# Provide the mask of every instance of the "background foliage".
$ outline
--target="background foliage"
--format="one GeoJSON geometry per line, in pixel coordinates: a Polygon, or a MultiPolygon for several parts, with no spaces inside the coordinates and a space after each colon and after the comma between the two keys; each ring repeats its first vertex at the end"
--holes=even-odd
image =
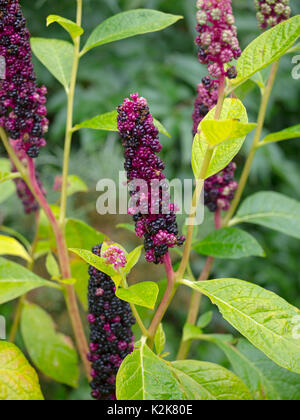
{"type": "MultiPolygon", "coordinates": [[[[92,51],[83,59],[79,73],[79,84],[76,92],[75,121],[80,122],[95,115],[112,110],[129,94],[136,91],[148,98],[153,114],[162,121],[172,136],[172,140],[162,135],[163,151],[169,177],[191,178],[190,156],[192,143],[192,123],[191,118],[196,87],[203,76],[203,69],[196,59],[196,48],[193,42],[195,35],[194,0],[102,0],[85,0],[84,26],[87,34],[102,20],[120,11],[140,7],[151,8],[185,16],[185,20],[164,31],[111,44],[92,51]]],[[[115,229],[116,224],[129,221],[127,217],[98,216],[95,209],[97,195],[95,191],[96,182],[102,178],[115,178],[123,164],[121,148],[116,133],[82,130],[76,133],[71,161],[71,173],[78,175],[87,183],[90,192],[71,197],[68,212],[69,216],[84,219],[99,230],[115,238],[131,247],[139,243],[130,232],[115,229]]],[[[272,290],[296,306],[300,307],[299,240],[260,227],[247,227],[249,231],[260,241],[268,256],[268,263],[263,259],[257,258],[228,261],[218,260],[213,272],[213,278],[237,277],[250,281],[272,290]]],[[[288,141],[259,149],[245,195],[266,189],[280,192],[300,200],[299,145],[297,141],[288,141]]],[[[48,109],[51,122],[47,148],[42,151],[38,164],[51,201],[55,202],[59,196],[52,189],[55,176],[61,172],[66,103],[64,92],[44,67],[35,60],[35,68],[40,82],[46,84],[49,90],[48,109]]],[[[281,63],[266,122],[266,134],[294,125],[299,123],[300,82],[291,78],[292,56],[285,56],[281,63]]],[[[53,13],[74,19],[74,3],[67,0],[22,0],[24,10],[32,35],[62,39],[67,39],[64,31],[57,25],[45,27],[46,17],[53,13]]],[[[252,0],[233,0],[241,44],[243,48],[259,34],[252,0]]],[[[181,332],[177,325],[184,323],[189,294],[184,288],[169,313],[165,327],[169,337],[167,349],[174,358],[181,332]]],[[[0,204],[0,224],[13,227],[28,237],[32,234],[32,219],[23,215],[21,203],[13,196],[6,202],[0,204]]],[[[86,383],[82,382],[80,389],[75,391],[64,385],[54,384],[43,377],[42,386],[46,399],[89,399],[89,390],[86,383]]],[[[68,333],[70,329],[60,295],[49,304],[49,295],[58,293],[50,290],[35,292],[35,300],[54,316],[62,331],[68,333]]],[[[224,353],[211,344],[195,343],[192,350],[196,359],[225,363],[224,353]]],[[[134,274],[138,279],[152,281],[160,276],[160,268],[151,267],[141,264],[134,274]]],[[[248,111],[250,121],[256,121],[259,92],[254,89],[244,101],[248,111]]],[[[216,312],[212,322],[207,330],[221,333],[232,332],[227,324],[216,312]]],[[[205,225],[198,231],[202,238],[213,229],[211,216],[207,214],[205,225]]],[[[13,303],[0,306],[0,314],[6,317],[9,325],[13,309],[13,303]]],[[[197,275],[200,271],[204,260],[196,256],[193,261],[193,269],[197,275]]],[[[293,14],[300,13],[299,0],[291,0],[293,14]]],[[[202,311],[213,309],[207,300],[203,298],[202,311]]],[[[241,167],[244,155],[243,151],[236,160],[241,167]]],[[[244,150],[251,144],[252,135],[249,135],[244,150]]],[[[24,350],[20,336],[17,345],[24,350]]]]}

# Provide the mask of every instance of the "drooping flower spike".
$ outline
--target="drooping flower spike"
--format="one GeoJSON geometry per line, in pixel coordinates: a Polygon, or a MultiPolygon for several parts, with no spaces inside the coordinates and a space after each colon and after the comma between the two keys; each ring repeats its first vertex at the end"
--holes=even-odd
{"type": "Polygon", "coordinates": [[[164,163],[157,155],[162,149],[158,136],[158,131],[153,122],[146,99],[134,93],[130,99],[125,99],[122,105],[118,106],[118,127],[125,153],[125,163],[124,167],[127,172],[128,181],[132,184],[131,196],[136,199],[136,206],[131,207],[129,212],[133,217],[136,224],[136,233],[138,237],[144,237],[144,241],[147,261],[157,264],[163,263],[164,257],[170,248],[183,245],[185,238],[179,235],[174,204],[170,202],[168,187],[163,171],[165,167],[164,163]],[[146,191],[140,190],[139,181],[143,181],[146,186],[146,191]],[[155,183],[159,184],[157,191],[153,193],[153,187],[155,183]]]}
{"type": "MultiPolygon", "coordinates": [[[[116,288],[111,278],[102,272],[90,266],[89,271],[90,276],[88,297],[89,305],[89,312],[88,319],[90,326],[90,351],[88,358],[92,365],[92,369],[91,373],[92,379],[91,385],[93,398],[100,400],[116,400],[116,376],[120,366],[125,357],[133,351],[134,347],[134,338],[131,329],[135,322],[130,306],[127,302],[121,300],[115,296],[116,288]]],[[[93,247],[93,253],[98,256],[101,256],[102,244],[93,247]]]]}
{"type": "Polygon", "coordinates": [[[7,132],[9,136],[16,144],[17,150],[24,150],[30,158],[37,158],[40,148],[46,145],[44,135],[48,129],[47,110],[45,105],[47,89],[43,86],[38,89],[32,62],[32,54],[29,41],[30,35],[26,25],[26,21],[22,13],[18,0],[0,0],[0,56],[4,58],[5,62],[5,69],[3,77],[0,80],[0,124],[7,132]]]}
{"type": "Polygon", "coordinates": [[[291,14],[291,9],[289,6],[289,0],[255,0],[255,4],[257,11],[257,18],[260,28],[264,30],[268,28],[273,27],[289,18],[291,14]]]}

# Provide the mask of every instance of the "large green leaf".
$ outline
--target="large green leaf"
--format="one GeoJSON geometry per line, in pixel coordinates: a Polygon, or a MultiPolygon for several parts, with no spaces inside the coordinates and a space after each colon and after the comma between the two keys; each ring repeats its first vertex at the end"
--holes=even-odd
{"type": "Polygon", "coordinates": [[[38,376],[19,349],[13,344],[2,341],[0,343],[0,400],[16,401],[25,400],[44,400],[40,387],[38,376]]]}
{"type": "Polygon", "coordinates": [[[249,78],[258,71],[263,69],[280,58],[282,56],[290,49],[300,36],[300,15],[297,15],[286,21],[265,32],[253,41],[248,46],[243,52],[237,63],[238,78],[232,81],[232,86],[235,87],[239,85],[249,78]]]}
{"type": "MultiPolygon", "coordinates": [[[[226,141],[214,148],[214,153],[206,176],[209,177],[224,169],[232,160],[240,150],[245,140],[245,136],[242,137],[226,141]]],[[[247,111],[241,101],[237,99],[225,99],[220,118],[220,120],[238,120],[242,123],[248,123],[247,111]]],[[[192,166],[196,178],[198,178],[202,167],[204,157],[208,149],[208,145],[205,137],[203,133],[195,135],[192,152],[192,166]]],[[[213,108],[207,115],[203,121],[209,121],[214,120],[215,116],[216,108],[213,108]]]]}
{"type": "Polygon", "coordinates": [[[27,262],[31,262],[32,260],[30,256],[22,244],[14,238],[7,236],[3,235],[0,235],[0,255],[8,255],[17,256],[27,261],[27,262]]]}
{"type": "Polygon", "coordinates": [[[208,296],[213,303],[217,305],[224,318],[254,345],[268,356],[272,360],[279,365],[296,373],[300,373],[300,340],[294,333],[294,326],[293,322],[295,317],[299,317],[300,311],[275,294],[256,285],[236,279],[220,279],[216,280],[201,282],[192,282],[188,280],[181,281],[188,286],[208,296]]]}
{"type": "Polygon", "coordinates": [[[63,335],[56,332],[51,317],[41,308],[36,305],[26,303],[22,312],[21,327],[22,336],[29,354],[36,367],[48,376],[58,382],[66,384],[73,387],[77,386],[79,375],[77,353],[70,343],[68,338],[63,335]]]}
{"type": "Polygon", "coordinates": [[[245,340],[239,340],[237,347],[220,340],[215,340],[216,343],[225,353],[232,365],[234,372],[242,379],[252,392],[255,399],[264,400],[300,400],[300,375],[291,372],[278,366],[269,359],[260,351],[245,340]]]}
{"type": "Polygon", "coordinates": [[[42,63],[59,82],[67,89],[69,85],[71,78],[74,49],[72,44],[68,42],[61,40],[54,39],[36,38],[31,38],[31,47],[33,52],[36,56],[42,63]]]}
{"type": "Polygon", "coordinates": [[[40,287],[45,286],[56,288],[61,288],[55,284],[45,280],[18,264],[10,261],[0,257],[0,304],[10,301],[32,290],[40,287]]]}
{"type": "Polygon", "coordinates": [[[153,353],[145,343],[143,339],[139,348],[129,355],[123,362],[118,372],[116,384],[117,388],[117,400],[184,400],[184,395],[169,366],[162,360],[153,353]]]}
{"type": "Polygon", "coordinates": [[[116,291],[116,295],[121,299],[127,302],[151,309],[154,309],[157,298],[159,292],[159,288],[157,284],[153,282],[141,282],[143,283],[138,283],[127,288],[121,288],[116,291]]]}
{"type": "Polygon", "coordinates": [[[243,202],[238,211],[235,218],[231,221],[231,225],[242,223],[252,223],[267,227],[291,236],[300,239],[300,203],[279,193],[273,192],[260,192],[249,197],[243,202]]]}
{"type": "Polygon", "coordinates": [[[134,36],[153,32],[161,30],[173,24],[182,18],[182,16],[177,16],[160,12],[155,10],[145,9],[138,9],[136,10],[132,10],[120,13],[102,22],[92,33],[88,39],[83,49],[83,53],[95,47],[134,36]]]}
{"type": "Polygon", "coordinates": [[[100,244],[105,240],[106,236],[85,223],[79,220],[73,219],[68,219],[66,226],[66,235],[67,245],[69,248],[73,248],[92,249],[96,245],[100,244]]]}
{"type": "Polygon", "coordinates": [[[226,141],[233,140],[239,138],[244,137],[254,129],[258,125],[253,123],[243,123],[238,120],[229,119],[227,120],[204,120],[200,123],[200,127],[205,139],[210,146],[214,147],[226,141]]]}
{"type": "Polygon", "coordinates": [[[178,361],[171,363],[176,376],[183,388],[185,392],[187,400],[252,400],[251,394],[244,383],[234,374],[221,366],[212,363],[190,360],[185,361],[178,361]]]}
{"type": "Polygon", "coordinates": [[[47,18],[47,26],[48,26],[55,22],[62,26],[70,35],[73,39],[77,38],[77,37],[82,35],[84,32],[83,28],[82,28],[74,22],[70,20],[60,16],[56,15],[49,15],[47,18]]]}
{"type": "MultiPolygon", "coordinates": [[[[116,110],[103,114],[97,116],[83,122],[74,126],[74,132],[83,128],[87,128],[97,130],[110,131],[117,132],[118,130],[117,118],[118,114],[116,110]]],[[[160,133],[170,137],[170,135],[166,129],[161,122],[154,118],[153,121],[154,124],[160,133]]]]}
{"type": "Polygon", "coordinates": [[[209,235],[197,244],[193,246],[194,250],[200,254],[211,256],[217,258],[224,258],[235,259],[254,256],[264,257],[265,255],[264,251],[255,238],[246,232],[242,230],[234,228],[223,228],[215,231],[209,235]]]}
{"type": "Polygon", "coordinates": [[[299,139],[300,137],[300,124],[293,126],[286,129],[278,132],[272,133],[266,136],[260,144],[261,146],[264,145],[268,144],[285,140],[294,139],[299,139]]]}

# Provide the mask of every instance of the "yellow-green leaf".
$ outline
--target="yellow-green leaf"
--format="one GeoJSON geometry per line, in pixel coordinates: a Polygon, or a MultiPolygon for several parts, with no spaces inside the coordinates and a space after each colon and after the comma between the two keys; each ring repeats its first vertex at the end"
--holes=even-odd
{"type": "Polygon", "coordinates": [[[31,367],[26,359],[19,349],[13,344],[2,341],[0,343],[0,400],[14,401],[27,400],[44,400],[39,383],[38,377],[34,369],[31,367]]]}
{"type": "Polygon", "coordinates": [[[49,15],[47,18],[47,26],[48,26],[55,22],[59,24],[71,35],[72,39],[74,39],[83,34],[84,32],[83,28],[78,25],[74,22],[70,20],[57,15],[49,15]]]}
{"type": "Polygon", "coordinates": [[[225,120],[221,121],[211,120],[203,120],[200,125],[202,131],[206,141],[212,148],[228,140],[233,140],[245,136],[255,128],[258,124],[242,123],[237,120],[225,120]]]}
{"type": "Polygon", "coordinates": [[[157,284],[153,282],[141,282],[143,283],[138,283],[127,288],[121,288],[116,291],[116,295],[121,299],[128,302],[141,306],[151,309],[154,309],[157,298],[159,292],[159,288],[157,284]]]}
{"type": "Polygon", "coordinates": [[[30,256],[22,244],[14,238],[8,236],[2,235],[0,235],[0,255],[8,255],[20,257],[28,262],[31,262],[32,260],[30,256]]]}

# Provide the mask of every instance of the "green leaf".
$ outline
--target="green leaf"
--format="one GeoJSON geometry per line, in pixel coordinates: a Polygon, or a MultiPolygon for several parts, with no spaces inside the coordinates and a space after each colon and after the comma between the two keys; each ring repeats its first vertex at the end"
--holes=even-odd
{"type": "Polygon", "coordinates": [[[75,286],[75,290],[80,301],[85,311],[89,310],[88,309],[88,296],[87,292],[88,290],[89,276],[88,269],[85,263],[81,261],[76,260],[71,262],[71,267],[72,277],[77,280],[76,281],[75,286]]]}
{"type": "MultiPolygon", "coordinates": [[[[7,181],[4,183],[0,183],[0,203],[1,203],[7,200],[11,195],[15,194],[16,190],[16,186],[14,182],[10,180],[11,181],[7,181]]],[[[5,158],[0,158],[0,172],[7,174],[11,172],[11,165],[9,160],[5,158]]]]}
{"type": "Polygon", "coordinates": [[[154,340],[156,352],[159,355],[161,355],[165,347],[166,341],[166,336],[163,327],[162,323],[160,323],[156,333],[155,336],[155,340],[154,340]]]}
{"type": "MultiPolygon", "coordinates": [[[[118,132],[118,128],[117,119],[118,114],[116,110],[114,111],[99,115],[74,126],[73,131],[79,130],[83,128],[87,128],[96,130],[100,130],[118,132]]],[[[166,129],[161,122],[154,118],[153,121],[154,124],[161,134],[171,137],[166,129]]]]}
{"type": "Polygon", "coordinates": [[[130,253],[128,254],[127,259],[127,263],[125,269],[124,267],[124,272],[127,273],[129,273],[132,269],[138,262],[141,256],[142,248],[143,250],[143,245],[136,248],[130,253]]]}
{"type": "Polygon", "coordinates": [[[50,241],[46,240],[44,241],[39,241],[35,249],[34,256],[34,260],[36,260],[48,254],[51,249],[50,245],[50,241]]]}
{"type": "Polygon", "coordinates": [[[91,249],[97,244],[101,243],[105,240],[106,236],[85,223],[79,220],[75,219],[68,219],[66,226],[66,239],[68,248],[72,248],[91,249]]]}
{"type": "Polygon", "coordinates": [[[116,384],[117,390],[117,400],[183,400],[184,396],[180,386],[174,377],[171,370],[168,365],[151,351],[143,339],[139,348],[129,355],[123,362],[118,372],[116,384]]]}
{"type": "Polygon", "coordinates": [[[211,322],[213,318],[213,311],[209,311],[200,316],[197,323],[197,327],[201,328],[202,329],[208,326],[211,322]]]}
{"type": "Polygon", "coordinates": [[[182,16],[177,16],[163,13],[158,11],[147,9],[138,9],[136,10],[132,10],[120,13],[102,22],[92,33],[83,49],[83,53],[95,47],[134,36],[158,31],[170,26],[182,18],[182,16]]]}
{"type": "Polygon", "coordinates": [[[74,130],[78,130],[83,128],[87,128],[96,130],[113,131],[115,132],[118,131],[117,124],[117,111],[114,111],[99,115],[95,117],[85,121],[79,124],[75,125],[74,130]]]}
{"type": "Polygon", "coordinates": [[[46,375],[58,382],[74,387],[78,385],[79,373],[77,355],[75,350],[70,343],[69,339],[63,335],[56,332],[51,317],[41,308],[36,305],[26,303],[22,312],[21,325],[22,336],[31,359],[37,368],[46,375]]]}
{"type": "Polygon", "coordinates": [[[279,59],[290,49],[300,36],[300,15],[297,15],[288,20],[277,25],[264,33],[251,42],[243,52],[237,63],[238,77],[230,83],[234,87],[239,85],[256,73],[279,59]]]}
{"type": "Polygon", "coordinates": [[[74,49],[72,44],[68,42],[61,40],[54,39],[36,38],[31,38],[31,47],[34,54],[58,81],[67,89],[69,85],[71,78],[74,49]]]}
{"type": "Polygon", "coordinates": [[[223,316],[227,321],[251,342],[255,346],[266,354],[272,360],[279,365],[296,373],[300,373],[300,354],[299,350],[300,338],[295,337],[293,321],[300,313],[300,311],[275,294],[256,285],[243,281],[235,279],[220,279],[216,280],[201,282],[191,282],[183,279],[182,283],[206,295],[213,303],[217,305],[223,316]]]}
{"type": "Polygon", "coordinates": [[[242,230],[234,228],[222,228],[213,232],[193,247],[196,252],[203,255],[211,256],[217,258],[236,259],[254,256],[263,257],[265,256],[264,251],[255,238],[246,232],[242,230]]]}
{"type": "Polygon", "coordinates": [[[77,255],[83,260],[90,265],[103,272],[109,276],[112,277],[118,274],[111,266],[107,264],[105,259],[101,257],[99,257],[95,255],[91,252],[83,249],[73,249],[72,247],[69,251],[77,255]]]}
{"type": "Polygon", "coordinates": [[[135,226],[131,224],[127,223],[121,223],[116,226],[116,228],[120,229],[124,229],[129,231],[133,233],[135,233],[135,226]]]}
{"type": "MultiPolygon", "coordinates": [[[[233,140],[229,140],[216,147],[207,173],[207,178],[215,174],[225,168],[239,152],[245,140],[245,136],[233,140]]],[[[221,121],[226,120],[240,120],[241,123],[248,123],[247,111],[241,101],[237,99],[225,99],[220,119],[221,121]]],[[[209,146],[206,141],[204,134],[200,133],[195,136],[192,153],[192,165],[195,176],[198,180],[203,162],[203,160],[209,146]]],[[[214,120],[215,116],[216,108],[213,108],[206,116],[203,121],[209,121],[214,120]]]]}
{"type": "Polygon", "coordinates": [[[269,359],[261,352],[244,339],[240,339],[237,346],[221,341],[216,340],[216,344],[223,350],[230,362],[234,371],[245,383],[251,391],[255,400],[299,400],[300,396],[300,376],[278,366],[269,359]]]}
{"type": "Polygon", "coordinates": [[[232,140],[246,136],[249,132],[250,133],[258,124],[242,123],[237,120],[229,119],[231,120],[204,120],[199,124],[206,142],[212,147],[214,147],[220,144],[229,140],[232,140]]]}
{"type": "Polygon", "coordinates": [[[22,244],[14,238],[8,236],[2,235],[0,235],[0,255],[6,255],[17,256],[27,261],[31,263],[32,259],[22,244]]]}
{"type": "Polygon", "coordinates": [[[187,400],[253,400],[250,392],[244,383],[234,374],[221,366],[211,363],[192,360],[180,361],[172,362],[172,366],[179,382],[185,390],[187,400]]]}
{"type": "Polygon", "coordinates": [[[300,124],[294,126],[278,132],[272,133],[266,136],[260,144],[260,146],[262,146],[268,144],[285,140],[294,139],[299,139],[300,137],[300,124]]]}
{"type": "Polygon", "coordinates": [[[188,323],[186,323],[184,327],[183,334],[183,341],[185,341],[201,339],[203,332],[201,328],[192,324],[188,323]]]}
{"type": "Polygon", "coordinates": [[[14,237],[19,240],[19,242],[23,243],[23,244],[28,251],[32,250],[31,249],[31,245],[29,241],[21,234],[15,230],[9,227],[3,225],[1,226],[0,227],[0,231],[1,231],[7,234],[12,237],[14,237]]]}
{"type": "Polygon", "coordinates": [[[67,195],[70,196],[76,193],[83,192],[88,192],[88,188],[85,182],[79,177],[75,175],[69,175],[68,178],[68,184],[67,191],[67,195]]]}
{"type": "Polygon", "coordinates": [[[48,253],[46,260],[46,266],[47,270],[51,277],[56,279],[59,278],[60,278],[60,270],[57,262],[52,253],[48,253]]]}
{"type": "Polygon", "coordinates": [[[0,304],[13,300],[34,289],[45,286],[55,288],[61,288],[55,284],[43,279],[20,265],[0,257],[0,304]]]}
{"type": "Polygon", "coordinates": [[[83,28],[82,28],[74,22],[70,20],[57,15],[49,15],[47,18],[47,26],[48,26],[55,22],[59,24],[69,33],[72,38],[73,39],[77,38],[77,37],[82,35],[84,32],[83,28]]]}
{"type": "Polygon", "coordinates": [[[0,400],[12,401],[31,400],[44,400],[39,383],[38,377],[34,369],[31,367],[26,359],[19,349],[13,344],[4,341],[0,341],[0,400]]]}
{"type": "Polygon", "coordinates": [[[235,218],[231,222],[231,226],[240,223],[251,223],[266,227],[296,238],[300,240],[300,203],[279,193],[273,192],[260,192],[247,198],[242,204],[237,213],[235,218]]]}
{"type": "Polygon", "coordinates": [[[159,292],[159,288],[157,284],[153,282],[141,282],[143,283],[138,283],[127,288],[121,288],[116,291],[116,296],[125,301],[131,303],[144,307],[151,309],[154,309],[157,298],[159,292]]]}

